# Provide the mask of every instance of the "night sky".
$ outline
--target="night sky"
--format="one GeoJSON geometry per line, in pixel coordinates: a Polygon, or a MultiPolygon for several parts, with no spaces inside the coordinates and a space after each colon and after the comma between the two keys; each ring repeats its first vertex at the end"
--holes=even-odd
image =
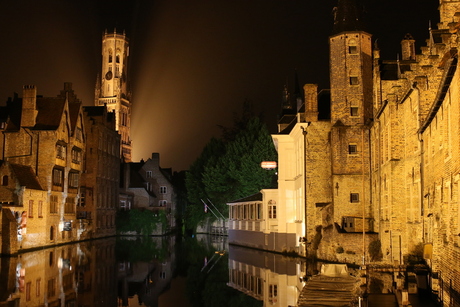
{"type": "MultiPolygon", "coordinates": [[[[159,1],[133,0],[119,1],[19,0],[5,1],[0,5],[0,81],[0,101],[5,101],[16,92],[22,96],[22,86],[26,84],[37,85],[39,95],[56,96],[63,87],[64,82],[72,82],[75,92],[85,105],[93,105],[96,78],[101,66],[101,37],[103,29],[125,31],[130,39],[129,77],[133,96],[132,132],[134,161],[150,158],[152,152],[159,152],[161,166],[179,170],[186,169],[195,160],[211,137],[221,135],[218,125],[231,126],[234,113],[240,112],[244,101],[252,102],[256,113],[262,112],[272,133],[276,132],[276,122],[280,109],[283,86],[287,83],[290,90],[294,90],[294,74],[297,69],[300,83],[318,83],[320,89],[329,88],[328,39],[333,23],[332,10],[337,0],[312,1],[308,0],[164,0],[159,1]]],[[[368,30],[378,42],[383,59],[396,59],[400,49],[400,42],[406,33],[411,33],[417,41],[417,53],[428,37],[429,21],[435,29],[438,21],[438,0],[363,0],[368,30]]]]}

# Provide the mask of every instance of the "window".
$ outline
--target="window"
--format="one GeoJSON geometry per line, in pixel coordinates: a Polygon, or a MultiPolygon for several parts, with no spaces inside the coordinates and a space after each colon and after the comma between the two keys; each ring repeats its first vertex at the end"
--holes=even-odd
{"type": "Polygon", "coordinates": [[[47,297],[50,298],[54,297],[55,296],[56,280],[55,278],[48,280],[48,288],[47,297]]]}
{"type": "Polygon", "coordinates": [[[353,76],[349,78],[350,82],[350,85],[356,85],[360,84],[358,82],[358,77],[354,76],[353,76]]]}
{"type": "Polygon", "coordinates": [[[3,186],[7,186],[8,184],[8,176],[6,175],[4,175],[2,179],[2,184],[3,186]]]}
{"type": "Polygon", "coordinates": [[[77,172],[69,172],[69,187],[74,188],[78,188],[79,184],[79,173],[77,172]]]}
{"type": "Polygon", "coordinates": [[[81,187],[79,200],[78,202],[78,206],[85,207],[86,203],[86,189],[85,187],[81,187]]]}
{"type": "Polygon", "coordinates": [[[36,297],[39,297],[40,295],[41,280],[39,277],[36,281],[36,297]]]}
{"type": "Polygon", "coordinates": [[[38,216],[39,218],[43,218],[43,201],[41,200],[39,201],[38,202],[38,216]]]}
{"type": "Polygon", "coordinates": [[[165,186],[160,186],[160,194],[166,194],[167,192],[167,187],[165,186]]]}
{"type": "Polygon", "coordinates": [[[33,200],[29,200],[28,216],[29,218],[33,218],[33,205],[34,201],[33,200]]]}
{"type": "Polygon", "coordinates": [[[351,154],[356,154],[358,153],[357,149],[357,145],[355,144],[349,144],[348,147],[348,153],[351,154]]]}
{"type": "Polygon", "coordinates": [[[152,178],[152,171],[146,171],[146,178],[152,178]]]}
{"type": "Polygon", "coordinates": [[[167,205],[167,201],[165,200],[159,200],[159,206],[164,207],[167,205]]]}
{"type": "Polygon", "coordinates": [[[56,195],[51,195],[50,198],[50,213],[58,213],[58,196],[56,195]]]}
{"type": "Polygon", "coordinates": [[[81,163],[82,156],[82,152],[80,148],[75,147],[73,148],[72,149],[72,163],[79,164],[81,163]]]}
{"type": "Polygon", "coordinates": [[[272,219],[276,219],[277,217],[276,206],[276,202],[272,200],[270,200],[268,204],[268,218],[272,219]]]}
{"type": "Polygon", "coordinates": [[[54,168],[53,171],[53,185],[58,186],[62,186],[63,184],[63,170],[59,168],[54,168]]]}
{"type": "Polygon", "coordinates": [[[357,48],[357,46],[349,46],[349,54],[356,54],[358,53],[357,48]]]}
{"type": "Polygon", "coordinates": [[[75,198],[73,197],[67,197],[66,200],[64,209],[64,213],[67,214],[71,214],[75,212],[74,208],[75,206],[75,198]]]}
{"type": "Polygon", "coordinates": [[[76,138],[78,141],[82,141],[83,140],[82,133],[82,129],[79,127],[77,127],[76,130],[76,138]]]}
{"type": "Polygon", "coordinates": [[[359,116],[359,112],[357,111],[359,111],[358,107],[351,107],[350,110],[350,116],[359,116]]]}
{"type": "Polygon", "coordinates": [[[61,144],[56,144],[56,157],[60,159],[64,160],[66,156],[66,149],[65,145],[61,144]]]}
{"type": "Polygon", "coordinates": [[[112,56],[113,58],[112,54],[112,50],[109,50],[108,61],[110,63],[112,63],[112,56]]]}
{"type": "Polygon", "coordinates": [[[31,282],[27,282],[26,285],[26,301],[30,301],[31,297],[31,282]]]}
{"type": "Polygon", "coordinates": [[[152,191],[152,184],[150,182],[146,182],[146,190],[148,191],[152,191]]]}
{"type": "Polygon", "coordinates": [[[359,193],[350,193],[350,201],[351,203],[355,203],[359,202],[359,193]]]}

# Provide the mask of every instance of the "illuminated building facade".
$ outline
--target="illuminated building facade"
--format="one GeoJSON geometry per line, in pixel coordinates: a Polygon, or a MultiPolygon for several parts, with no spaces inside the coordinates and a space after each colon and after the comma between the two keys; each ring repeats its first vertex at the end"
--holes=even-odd
{"type": "Polygon", "coordinates": [[[97,80],[95,96],[95,106],[102,106],[106,105],[109,111],[115,111],[116,130],[121,134],[121,156],[124,161],[131,162],[132,147],[130,135],[131,113],[131,94],[128,87],[128,72],[127,68],[129,52],[129,43],[128,39],[124,33],[117,33],[115,29],[113,33],[104,32],[102,39],[102,69],[100,78],[97,80]]]}
{"type": "Polygon", "coordinates": [[[271,229],[249,228],[251,206],[257,203],[245,199],[238,203],[229,203],[230,207],[241,206],[241,209],[230,210],[229,242],[277,251],[296,251],[304,249],[307,253],[326,260],[353,263],[382,263],[396,265],[408,264],[409,255],[417,255],[424,258],[431,270],[429,283],[445,306],[460,302],[460,191],[459,187],[460,177],[460,74],[457,70],[460,21],[460,1],[439,1],[440,21],[437,29],[429,29],[429,38],[418,55],[415,51],[415,41],[409,33],[401,41],[401,57],[397,60],[382,60],[377,46],[372,50],[371,37],[359,22],[359,15],[353,0],[339,0],[335,15],[334,31],[330,38],[330,99],[324,99],[325,91],[318,93],[315,85],[307,84],[304,88],[304,104],[298,110],[287,102],[283,101],[283,115],[278,123],[279,133],[272,135],[278,151],[278,190],[269,198],[261,196],[258,201],[265,212],[255,214],[263,225],[270,216],[269,200],[277,198],[276,221],[272,221],[271,229]],[[259,238],[256,246],[255,234],[262,231],[280,239],[295,234],[295,243],[286,239],[283,246],[271,245],[259,238]],[[287,229],[278,225],[290,225],[287,229]]]}
{"type": "Polygon", "coordinates": [[[76,222],[76,207],[79,200],[80,177],[84,168],[84,157],[86,146],[86,141],[81,103],[73,93],[70,83],[66,83],[64,89],[58,97],[46,98],[37,95],[36,86],[24,86],[22,98],[15,97],[7,102],[6,110],[8,115],[4,124],[2,160],[0,168],[2,183],[0,187],[0,193],[2,237],[2,253],[12,254],[22,249],[53,245],[78,240],[79,226],[76,222]]]}
{"type": "Polygon", "coordinates": [[[80,202],[77,207],[77,218],[85,225],[81,237],[92,238],[111,236],[116,234],[115,219],[119,201],[120,161],[120,136],[115,128],[115,116],[114,112],[108,112],[106,106],[88,106],[83,107],[87,140],[86,161],[85,172],[82,177],[80,202]]]}
{"type": "Polygon", "coordinates": [[[409,33],[401,41],[401,59],[390,61],[381,59],[379,49],[374,49],[374,123],[371,130],[372,150],[372,201],[377,230],[382,244],[383,260],[392,263],[405,263],[404,256],[421,250],[432,272],[431,284],[446,307],[460,302],[460,207],[460,192],[459,188],[460,172],[460,118],[458,55],[459,42],[458,38],[460,3],[456,1],[443,1],[439,4],[440,22],[437,29],[429,29],[429,38],[421,49],[421,54],[415,54],[415,41],[409,33]]]}

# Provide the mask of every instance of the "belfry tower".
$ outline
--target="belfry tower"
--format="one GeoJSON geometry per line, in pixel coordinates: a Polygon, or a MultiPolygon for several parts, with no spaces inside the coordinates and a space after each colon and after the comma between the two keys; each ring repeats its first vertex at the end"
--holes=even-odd
{"type": "Polygon", "coordinates": [[[131,96],[127,84],[127,68],[129,52],[129,43],[125,33],[117,33],[115,29],[113,33],[105,32],[102,37],[102,69],[100,78],[97,79],[95,98],[95,106],[101,106],[106,105],[109,112],[114,111],[116,119],[116,128],[121,136],[121,156],[125,162],[130,162],[131,158],[132,146],[130,136],[131,102],[130,101],[131,96]]]}

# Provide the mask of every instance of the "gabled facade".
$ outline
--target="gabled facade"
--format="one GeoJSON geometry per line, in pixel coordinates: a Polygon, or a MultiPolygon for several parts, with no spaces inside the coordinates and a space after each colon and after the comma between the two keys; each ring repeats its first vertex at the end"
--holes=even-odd
{"type": "Polygon", "coordinates": [[[378,49],[374,50],[374,113],[375,121],[372,131],[372,183],[373,189],[372,200],[383,253],[383,259],[388,262],[405,262],[404,256],[421,250],[426,261],[432,272],[431,286],[445,306],[455,305],[460,299],[460,268],[458,264],[460,260],[460,192],[459,188],[460,172],[460,129],[459,118],[460,114],[459,93],[460,83],[458,67],[458,38],[460,3],[456,1],[439,1],[440,21],[437,29],[429,29],[429,37],[421,50],[421,54],[415,54],[415,41],[409,33],[401,41],[402,58],[397,60],[382,60],[378,49]]]}
{"type": "MultiPolygon", "coordinates": [[[[19,240],[18,248],[23,249],[69,242],[77,239],[76,206],[79,200],[80,177],[83,170],[83,165],[86,142],[84,132],[84,125],[81,104],[75,97],[70,95],[60,96],[56,98],[44,98],[37,95],[37,89],[33,86],[24,86],[22,99],[16,98],[7,102],[8,118],[3,134],[4,139],[3,154],[3,160],[14,167],[18,165],[26,169],[37,178],[39,185],[46,195],[36,199],[37,203],[24,203],[25,198],[20,198],[20,189],[16,189],[13,193],[3,196],[1,202],[8,205],[2,205],[3,209],[9,209],[16,216],[20,215],[27,216],[29,221],[33,219],[39,219],[41,227],[34,233],[28,229],[27,234],[21,237],[10,234],[8,241],[19,240]],[[37,211],[41,206],[42,217],[37,211]]],[[[71,92],[71,84],[66,83],[64,91],[71,92]]],[[[13,185],[23,184],[17,179],[13,185]]],[[[6,173],[10,168],[2,168],[6,173]]],[[[19,179],[17,171],[15,177],[19,179]]],[[[33,188],[38,191],[41,189],[33,188]]]]}
{"type": "Polygon", "coordinates": [[[159,153],[153,153],[151,158],[146,161],[126,163],[122,165],[122,185],[120,193],[120,208],[125,210],[134,209],[149,210],[157,212],[161,211],[166,214],[167,222],[166,228],[161,231],[162,234],[173,230],[176,226],[176,196],[173,185],[171,181],[172,177],[171,169],[165,169],[160,167],[159,158],[159,153]]]}

